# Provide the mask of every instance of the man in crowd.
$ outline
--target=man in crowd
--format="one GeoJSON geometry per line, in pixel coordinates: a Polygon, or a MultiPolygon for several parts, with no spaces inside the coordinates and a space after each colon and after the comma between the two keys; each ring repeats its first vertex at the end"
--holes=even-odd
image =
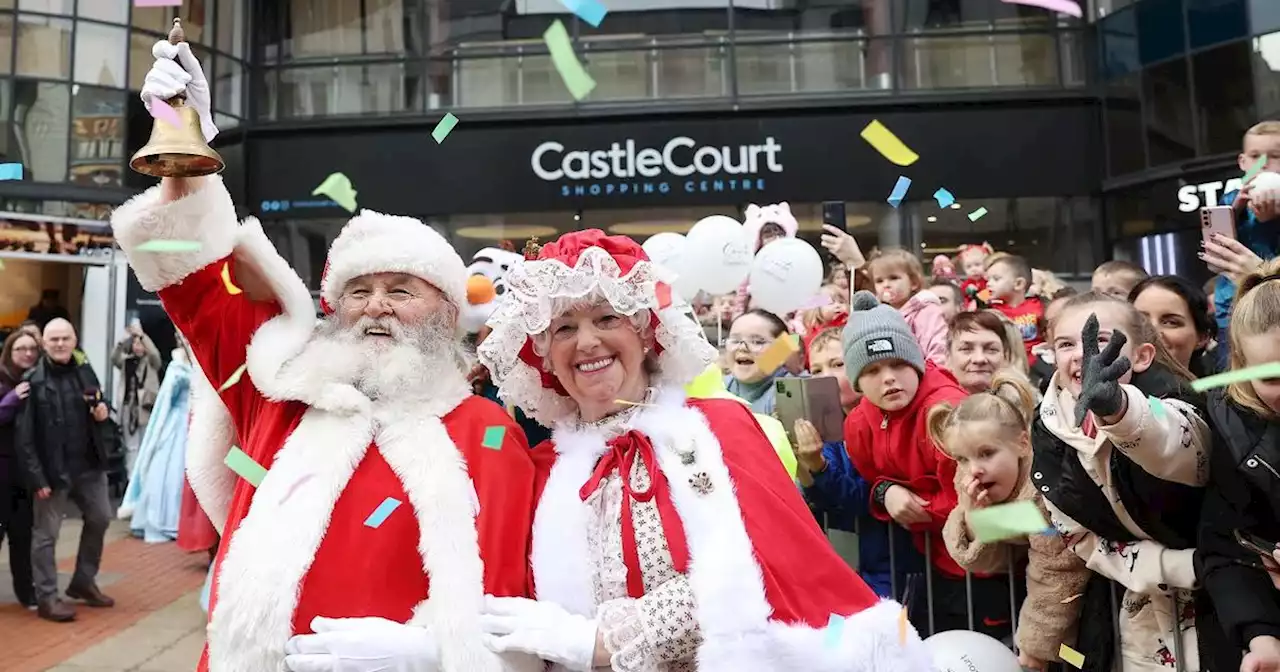
{"type": "MultiPolygon", "coordinates": [[[[194,419],[187,455],[190,485],[224,538],[214,568],[207,647],[199,669],[230,672],[288,669],[294,672],[395,669],[404,661],[432,661],[429,670],[447,672],[542,670],[533,656],[493,653],[482,643],[479,621],[485,595],[526,596],[534,471],[523,434],[500,406],[470,393],[467,356],[458,337],[459,308],[466,305],[466,270],[459,256],[437,232],[417,220],[364,211],[353,217],[331,246],[320,289],[323,317],[318,321],[309,291],[252,219],[238,226],[233,203],[219,176],[165,179],[113,213],[112,228],[143,288],[157,293],[223,405],[225,422],[194,419]],[[139,247],[158,238],[199,242],[197,251],[158,254],[139,247]]],[[[160,42],[141,95],[146,104],[185,92],[210,140],[216,131],[209,116],[207,80],[187,45],[160,42]]]]}
{"type": "Polygon", "coordinates": [[[27,376],[31,390],[17,421],[16,447],[35,497],[32,560],[39,617],[61,623],[75,619],[75,609],[58,598],[55,550],[67,501],[74,502],[84,517],[75,570],[66,595],[94,607],[111,607],[115,601],[103,594],[95,583],[111,513],[106,472],[107,456],[115,431],[97,377],[89,364],[74,357],[78,338],[70,322],[55,317],[43,328],[44,353],[27,376]]]}

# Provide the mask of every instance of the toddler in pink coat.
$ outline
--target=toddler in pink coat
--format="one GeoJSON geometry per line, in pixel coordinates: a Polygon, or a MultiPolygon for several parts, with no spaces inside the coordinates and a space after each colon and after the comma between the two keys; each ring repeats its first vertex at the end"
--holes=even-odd
{"type": "Polygon", "coordinates": [[[876,296],[882,302],[893,306],[901,312],[926,359],[941,367],[945,365],[946,355],[947,320],[939,297],[926,289],[922,263],[916,256],[903,249],[888,249],[873,256],[868,262],[867,269],[873,283],[876,296]]]}

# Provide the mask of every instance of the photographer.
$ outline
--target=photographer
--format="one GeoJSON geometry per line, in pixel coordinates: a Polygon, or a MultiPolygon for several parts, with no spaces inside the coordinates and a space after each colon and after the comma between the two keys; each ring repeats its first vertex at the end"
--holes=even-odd
{"type": "Polygon", "coordinates": [[[126,337],[117,344],[112,355],[112,363],[122,374],[122,383],[120,399],[121,425],[127,449],[126,468],[131,474],[140,444],[143,432],[147,426],[150,414],[155,405],[159,388],[162,362],[160,353],[152,341],[143,331],[139,322],[135,319],[128,327],[126,337]]]}

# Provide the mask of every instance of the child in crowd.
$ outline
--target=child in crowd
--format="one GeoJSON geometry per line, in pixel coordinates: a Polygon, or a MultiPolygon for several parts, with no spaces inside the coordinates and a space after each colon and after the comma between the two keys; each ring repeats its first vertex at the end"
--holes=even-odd
{"type": "MultiPolygon", "coordinates": [[[[743,232],[752,244],[751,253],[755,254],[766,245],[776,240],[795,236],[798,229],[798,222],[793,215],[787,201],[762,207],[750,203],[744,211],[743,232]]],[[[741,315],[752,307],[748,281],[744,281],[736,291],[734,303],[734,317],[741,315]]]]}
{"type": "MultiPolygon", "coordinates": [[[[1080,605],[1071,598],[1082,593],[1091,573],[1058,535],[1035,534],[987,544],[975,539],[969,516],[978,509],[1018,501],[1030,501],[1048,516],[1035,487],[1030,483],[1031,467],[1030,427],[1035,407],[1035,394],[1024,377],[1006,368],[993,378],[989,393],[971,395],[957,406],[937,405],[927,415],[930,438],[957,461],[957,506],[951,513],[942,533],[951,556],[962,566],[974,573],[1001,573],[1016,576],[1026,558],[1026,598],[1020,610],[1015,640],[1020,651],[1019,661],[1024,668],[1043,671],[1046,661],[1058,661],[1061,643],[1076,647],[1075,634],[1080,605]]],[[[1002,579],[973,580],[975,612],[996,613],[1009,608],[1008,588],[1002,579]]]]}
{"type": "Polygon", "coordinates": [[[1031,436],[1033,450],[1032,483],[1043,496],[1053,527],[1096,574],[1083,592],[1079,651],[1100,670],[1111,670],[1115,650],[1114,632],[1120,633],[1118,669],[1124,672],[1160,670],[1178,666],[1188,672],[1229,668],[1203,666],[1194,628],[1197,599],[1192,555],[1204,484],[1207,480],[1210,436],[1203,417],[1203,399],[1189,389],[1190,372],[1171,358],[1148,321],[1131,304],[1098,292],[1090,292],[1065,301],[1051,328],[1057,370],[1034,419],[1031,436]],[[1111,580],[1126,589],[1117,615],[1111,580]]]}
{"type": "Polygon", "coordinates": [[[776,399],[776,394],[773,383],[776,378],[787,375],[785,362],[774,370],[764,371],[757,366],[756,359],[781,336],[788,333],[785,323],[773,313],[760,309],[753,309],[739,316],[732,323],[724,351],[728,367],[725,385],[728,392],[745,400],[750,404],[753,412],[769,415],[773,413],[776,399]]]}
{"type": "Polygon", "coordinates": [[[1148,277],[1148,273],[1140,266],[1131,262],[1122,260],[1111,260],[1103,263],[1095,269],[1091,279],[1091,291],[1108,295],[1123,301],[1127,300],[1131,291],[1139,282],[1148,277]]]}
{"type": "Polygon", "coordinates": [[[927,434],[925,420],[929,409],[942,402],[957,403],[967,395],[951,373],[928,362],[900,312],[880,304],[870,292],[858,292],[853,299],[850,321],[843,334],[844,363],[856,390],[865,395],[845,421],[845,443],[855,468],[870,485],[871,514],[884,522],[891,520],[911,531],[915,548],[929,554],[933,591],[926,590],[925,576],[912,579],[905,601],[911,621],[925,638],[935,631],[966,628],[969,622],[963,609],[952,606],[963,601],[965,586],[964,571],[948,554],[940,532],[957,499],[954,488],[955,462],[940,451],[927,434]],[[935,611],[930,619],[929,606],[935,611]]]}
{"type": "Polygon", "coordinates": [[[1060,291],[1068,287],[1053,272],[1043,269],[1031,269],[1032,280],[1028,290],[1029,295],[1036,296],[1046,299],[1052,298],[1060,291]]]}
{"type": "Polygon", "coordinates": [[[866,267],[874,284],[876,297],[882,302],[889,304],[901,312],[926,359],[939,366],[945,365],[946,353],[946,320],[939,298],[931,292],[923,289],[925,283],[922,264],[916,256],[903,249],[889,249],[873,255],[866,267]]]}
{"type": "Polygon", "coordinates": [[[1006,255],[987,265],[987,281],[992,300],[992,308],[1007,316],[1018,328],[1029,362],[1033,348],[1044,341],[1042,330],[1044,315],[1044,306],[1040,296],[1029,296],[1028,291],[1032,278],[1031,268],[1024,258],[1014,255],[1006,255]]]}
{"type": "Polygon", "coordinates": [[[958,313],[963,310],[964,302],[960,289],[953,283],[949,281],[939,281],[935,276],[934,283],[927,289],[937,297],[943,310],[944,317],[949,321],[958,313]]]}
{"type": "Polygon", "coordinates": [[[990,244],[985,242],[980,245],[969,244],[960,246],[956,258],[963,276],[963,281],[960,286],[961,293],[965,300],[966,311],[977,309],[978,295],[986,286],[986,279],[985,272],[989,257],[994,251],[990,244]]]}
{"type": "Polygon", "coordinates": [[[1050,328],[1068,299],[1077,295],[1078,291],[1072,287],[1066,286],[1054,294],[1045,306],[1045,314],[1043,322],[1045,332],[1044,337],[1046,341],[1036,346],[1032,350],[1028,376],[1032,383],[1042,395],[1046,390],[1056,370],[1052,344],[1053,336],[1050,328]]]}
{"type": "MultiPolygon", "coordinates": [[[[1197,557],[1199,574],[1215,607],[1229,648],[1248,651],[1240,671],[1263,672],[1280,669],[1280,559],[1273,547],[1280,538],[1280,403],[1280,378],[1263,378],[1234,384],[1208,393],[1209,418],[1216,431],[1210,469],[1210,481],[1200,524],[1197,557]],[[1237,538],[1237,531],[1260,540],[1261,549],[1249,550],[1237,538]]],[[[1280,360],[1280,260],[1274,259],[1241,282],[1230,324],[1232,370],[1280,360]]]]}
{"type": "MultiPolygon", "coordinates": [[[[799,467],[796,474],[804,490],[806,499],[820,516],[824,516],[828,527],[858,534],[858,572],[877,594],[886,598],[900,598],[909,573],[919,573],[923,568],[923,556],[913,547],[910,533],[905,528],[871,517],[869,507],[870,486],[853,466],[843,441],[823,443],[814,424],[800,418],[794,429],[799,467]],[[892,565],[898,576],[892,576],[889,548],[891,534],[895,552],[892,565]],[[897,594],[892,591],[896,584],[897,594]]],[[[839,383],[842,406],[847,416],[862,397],[852,388],[846,373],[840,329],[822,330],[812,342],[810,354],[812,375],[816,377],[832,376],[839,383]]]]}
{"type": "Polygon", "coordinates": [[[799,317],[803,331],[803,350],[806,354],[808,361],[812,362],[812,342],[824,330],[841,328],[846,324],[848,315],[848,299],[844,291],[834,284],[823,285],[820,292],[829,302],[817,307],[800,311],[799,317]]]}

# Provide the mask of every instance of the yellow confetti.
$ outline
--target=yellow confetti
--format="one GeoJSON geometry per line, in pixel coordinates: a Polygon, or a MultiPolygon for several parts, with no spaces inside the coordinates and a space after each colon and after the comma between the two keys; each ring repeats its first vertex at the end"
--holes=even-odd
{"type": "Polygon", "coordinates": [[[1084,656],[1065,644],[1062,644],[1059,652],[1059,657],[1065,662],[1079,669],[1083,669],[1084,661],[1084,656]]]}
{"type": "Polygon", "coordinates": [[[908,614],[907,609],[904,605],[900,613],[899,620],[899,637],[901,645],[905,646],[907,642],[908,628],[908,614]]]}
{"type": "Polygon", "coordinates": [[[1060,604],[1068,604],[1078,599],[1084,595],[1082,593],[1080,594],[1073,595],[1061,601],[1060,604]]]}
{"type": "Polygon", "coordinates": [[[914,152],[878,120],[873,120],[861,131],[861,137],[870,144],[887,159],[898,166],[909,166],[918,160],[919,156],[914,152]]]}
{"type": "Polygon", "coordinates": [[[784,334],[780,336],[757,357],[755,362],[758,369],[767,373],[772,373],[782,366],[791,355],[799,350],[796,341],[790,338],[790,334],[784,334]]]}
{"type": "Polygon", "coordinates": [[[218,390],[219,393],[225,391],[238,383],[245,372],[247,368],[247,364],[242,364],[239,368],[234,371],[218,390]]]}
{"type": "Polygon", "coordinates": [[[230,277],[229,266],[229,262],[224,262],[221,272],[221,278],[224,284],[225,289],[229,295],[238,295],[243,293],[243,290],[234,285],[230,277]]]}

